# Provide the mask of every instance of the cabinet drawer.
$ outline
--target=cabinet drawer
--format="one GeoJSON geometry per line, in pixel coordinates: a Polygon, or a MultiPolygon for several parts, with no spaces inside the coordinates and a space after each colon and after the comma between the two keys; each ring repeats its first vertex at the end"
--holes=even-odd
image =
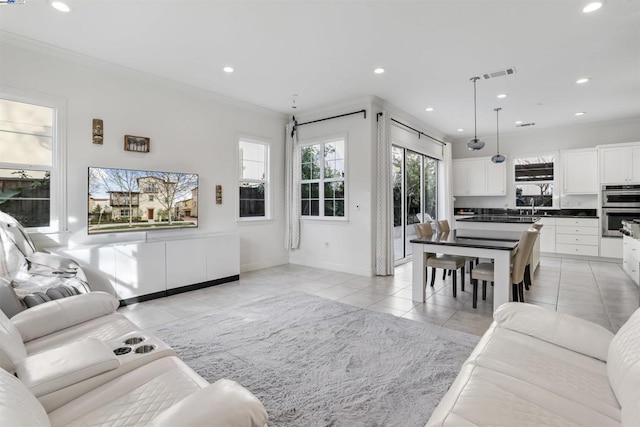
{"type": "Polygon", "coordinates": [[[593,227],[597,228],[599,224],[598,219],[588,218],[590,219],[580,218],[556,218],[556,226],[566,226],[589,227],[593,227]]]}
{"type": "Polygon", "coordinates": [[[559,234],[576,234],[585,235],[598,236],[599,229],[592,227],[570,226],[557,226],[555,231],[559,234]]]}
{"type": "Polygon", "coordinates": [[[598,236],[578,234],[556,234],[556,242],[559,243],[564,244],[583,245],[598,246],[598,236]]]}
{"type": "Polygon", "coordinates": [[[598,256],[598,246],[577,245],[569,244],[564,244],[556,243],[556,253],[570,254],[590,256],[598,256]]]}

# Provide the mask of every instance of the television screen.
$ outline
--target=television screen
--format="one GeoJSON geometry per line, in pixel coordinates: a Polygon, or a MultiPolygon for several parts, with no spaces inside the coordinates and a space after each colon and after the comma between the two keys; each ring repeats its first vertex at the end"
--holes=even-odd
{"type": "Polygon", "coordinates": [[[124,232],[129,231],[142,231],[158,229],[193,228],[198,226],[198,175],[194,174],[94,167],[89,167],[88,178],[88,234],[124,232]]]}

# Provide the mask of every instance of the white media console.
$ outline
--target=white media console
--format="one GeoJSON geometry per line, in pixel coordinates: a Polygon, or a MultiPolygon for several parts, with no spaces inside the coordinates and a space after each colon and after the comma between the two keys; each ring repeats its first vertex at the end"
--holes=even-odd
{"type": "Polygon", "coordinates": [[[133,303],[227,282],[238,280],[240,271],[239,242],[239,235],[227,234],[191,238],[146,242],[132,242],[65,248],[57,248],[48,250],[55,254],[75,259],[85,270],[92,290],[101,290],[113,294],[124,304],[133,303]]]}

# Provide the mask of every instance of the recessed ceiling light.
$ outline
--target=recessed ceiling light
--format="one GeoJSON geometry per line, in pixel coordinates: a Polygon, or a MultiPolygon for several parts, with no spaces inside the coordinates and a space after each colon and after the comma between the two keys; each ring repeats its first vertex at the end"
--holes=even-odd
{"type": "Polygon", "coordinates": [[[581,116],[587,114],[584,112],[577,112],[573,114],[576,116],[581,116]]]}
{"type": "Polygon", "coordinates": [[[230,66],[225,66],[223,69],[224,72],[228,73],[232,73],[234,72],[234,68],[230,66]]]}
{"type": "Polygon", "coordinates": [[[521,124],[524,122],[520,120],[515,122],[516,125],[521,124]]]}
{"type": "Polygon", "coordinates": [[[497,95],[497,98],[502,99],[507,97],[507,94],[501,94],[497,95]]]}
{"type": "Polygon", "coordinates": [[[581,78],[577,80],[576,81],[577,84],[582,84],[586,83],[591,79],[587,78],[581,78]]]}
{"type": "Polygon", "coordinates": [[[379,67],[374,69],[374,73],[379,74],[381,74],[385,72],[385,69],[381,67],[379,67]]]}
{"type": "Polygon", "coordinates": [[[65,3],[61,1],[51,1],[51,6],[57,10],[63,12],[70,12],[71,10],[71,8],[65,3]]]}
{"type": "Polygon", "coordinates": [[[459,132],[463,132],[465,130],[461,128],[460,128],[456,130],[459,132]]]}
{"type": "Polygon", "coordinates": [[[602,6],[602,2],[591,2],[584,7],[583,10],[584,13],[590,13],[595,11],[601,8],[602,6]]]}
{"type": "Polygon", "coordinates": [[[425,111],[430,112],[434,111],[434,108],[432,107],[427,107],[425,110],[425,111]]]}

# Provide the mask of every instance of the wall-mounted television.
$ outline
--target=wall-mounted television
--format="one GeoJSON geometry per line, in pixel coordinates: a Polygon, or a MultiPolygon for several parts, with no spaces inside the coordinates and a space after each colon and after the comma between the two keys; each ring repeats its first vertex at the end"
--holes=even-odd
{"type": "Polygon", "coordinates": [[[199,178],[197,174],[124,169],[96,167],[88,167],[88,234],[187,228],[198,227],[198,182],[199,178]]]}

